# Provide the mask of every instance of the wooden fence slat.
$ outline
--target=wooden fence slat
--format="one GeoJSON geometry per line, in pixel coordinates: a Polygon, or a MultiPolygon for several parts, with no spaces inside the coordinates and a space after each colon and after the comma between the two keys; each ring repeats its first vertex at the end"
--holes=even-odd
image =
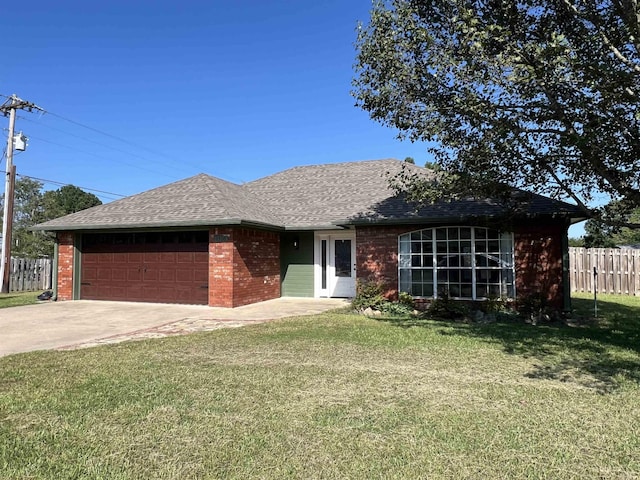
{"type": "Polygon", "coordinates": [[[640,292],[640,250],[632,249],[625,249],[569,247],[569,269],[571,288],[571,292],[584,292],[593,293],[595,286],[593,272],[593,268],[597,267],[597,292],[638,296],[640,292]]]}
{"type": "Polygon", "coordinates": [[[46,290],[52,288],[52,260],[48,258],[32,259],[12,258],[9,267],[9,288],[11,292],[30,291],[46,290]]]}

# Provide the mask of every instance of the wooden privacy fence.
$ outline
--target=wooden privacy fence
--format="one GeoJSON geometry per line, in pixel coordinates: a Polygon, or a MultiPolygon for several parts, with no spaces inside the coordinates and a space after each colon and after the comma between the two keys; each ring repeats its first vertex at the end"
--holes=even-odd
{"type": "Polygon", "coordinates": [[[11,292],[32,291],[52,289],[52,260],[48,258],[32,259],[17,258],[11,257],[9,288],[11,292]]]}
{"type": "Polygon", "coordinates": [[[570,279],[572,292],[594,292],[594,266],[597,270],[597,292],[628,295],[640,296],[640,250],[632,249],[597,248],[569,247],[570,265],[570,279]]]}

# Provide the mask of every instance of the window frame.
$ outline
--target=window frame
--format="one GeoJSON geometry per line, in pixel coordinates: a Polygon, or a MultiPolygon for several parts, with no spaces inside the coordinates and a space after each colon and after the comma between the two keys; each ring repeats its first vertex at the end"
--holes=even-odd
{"type": "Polygon", "coordinates": [[[513,233],[485,227],[463,226],[437,226],[407,232],[398,236],[397,258],[398,276],[398,291],[410,293],[414,298],[435,299],[441,297],[446,289],[449,298],[458,300],[481,301],[496,297],[510,299],[516,298],[514,239],[513,233]]]}

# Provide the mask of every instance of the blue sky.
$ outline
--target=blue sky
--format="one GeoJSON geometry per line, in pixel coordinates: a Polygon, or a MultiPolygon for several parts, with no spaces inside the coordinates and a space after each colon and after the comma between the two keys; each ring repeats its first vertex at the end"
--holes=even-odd
{"type": "MultiPolygon", "coordinates": [[[[350,93],[355,57],[354,40],[358,20],[367,21],[371,0],[154,1],[112,0],[108,2],[23,0],[5,8],[0,23],[4,39],[4,62],[0,74],[0,94],[15,94],[44,108],[49,114],[20,113],[16,126],[30,138],[28,150],[13,159],[19,174],[127,196],[203,172],[240,184],[297,165],[411,156],[421,165],[430,159],[425,144],[397,140],[397,132],[373,122],[366,113],[355,107],[350,93]]],[[[105,203],[118,197],[95,192],[105,203]]],[[[45,188],[58,189],[58,184],[45,182],[45,188]]]]}

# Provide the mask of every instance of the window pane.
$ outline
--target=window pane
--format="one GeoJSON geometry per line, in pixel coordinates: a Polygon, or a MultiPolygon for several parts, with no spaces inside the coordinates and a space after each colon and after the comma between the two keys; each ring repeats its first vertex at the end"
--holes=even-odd
{"type": "Polygon", "coordinates": [[[351,240],[346,239],[344,240],[334,240],[335,254],[334,258],[335,262],[335,277],[352,277],[351,256],[351,240]]]}
{"type": "Polygon", "coordinates": [[[410,253],[410,242],[406,241],[400,241],[400,249],[399,253],[401,254],[410,253]]]}
{"type": "Polygon", "coordinates": [[[419,241],[422,240],[422,235],[421,231],[416,231],[418,232],[412,232],[411,235],[411,240],[415,241],[419,241]]]}
{"type": "Polygon", "coordinates": [[[463,239],[470,239],[471,237],[471,229],[469,228],[460,228],[460,238],[463,239]]]}
{"type": "Polygon", "coordinates": [[[412,255],[411,260],[411,266],[414,267],[421,267],[421,256],[419,255],[412,255]]]}
{"type": "Polygon", "coordinates": [[[473,294],[472,284],[468,283],[469,284],[466,283],[461,285],[461,297],[471,299],[473,294]]]}
{"type": "Polygon", "coordinates": [[[433,251],[433,245],[431,241],[426,241],[422,243],[422,246],[423,252],[428,253],[432,253],[433,251]]]}
{"type": "Polygon", "coordinates": [[[487,251],[486,241],[476,241],[475,244],[475,249],[476,253],[482,253],[487,251]]]}
{"type": "Polygon", "coordinates": [[[449,228],[448,231],[448,238],[449,240],[458,239],[458,228],[449,228]]]}
{"type": "Polygon", "coordinates": [[[400,270],[400,290],[409,293],[411,292],[411,281],[410,274],[411,270],[400,270]]]}
{"type": "Polygon", "coordinates": [[[436,229],[436,240],[446,240],[446,229],[441,228],[437,228],[439,229],[436,229]]]}
{"type": "Polygon", "coordinates": [[[411,245],[411,252],[414,253],[421,253],[421,247],[422,243],[420,242],[412,242],[411,245]]]}
{"type": "Polygon", "coordinates": [[[434,288],[432,283],[428,283],[423,285],[423,296],[428,297],[433,297],[434,288]]]}
{"type": "Polygon", "coordinates": [[[422,272],[421,270],[413,269],[415,270],[411,270],[411,279],[412,283],[422,283],[422,272]]]}
{"type": "Polygon", "coordinates": [[[449,241],[448,245],[449,253],[458,253],[459,251],[459,245],[458,241],[449,241]]]}
{"type": "Polygon", "coordinates": [[[433,270],[431,269],[425,269],[427,270],[423,270],[423,281],[425,282],[432,283],[433,281],[433,270]]]}
{"type": "Polygon", "coordinates": [[[411,257],[412,256],[404,254],[406,255],[400,255],[399,258],[399,264],[400,268],[406,268],[411,266],[411,257]]]}
{"type": "Polygon", "coordinates": [[[425,267],[431,267],[433,263],[433,256],[431,255],[423,255],[422,260],[422,266],[425,267]]]}

